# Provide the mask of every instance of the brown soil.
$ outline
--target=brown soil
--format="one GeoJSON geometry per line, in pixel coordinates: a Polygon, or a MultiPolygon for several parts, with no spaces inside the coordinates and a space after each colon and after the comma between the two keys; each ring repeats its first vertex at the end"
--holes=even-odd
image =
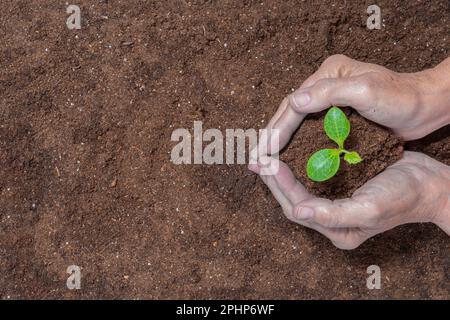
{"type": "Polygon", "coordinates": [[[337,174],[329,180],[320,183],[310,180],[306,174],[306,167],[309,157],[318,150],[326,148],[336,148],[335,143],[328,138],[323,129],[323,121],[325,112],[308,116],[305,120],[288,147],[282,154],[281,159],[288,163],[298,178],[312,194],[333,200],[351,196],[355,190],[389,166],[401,158],[403,151],[403,141],[388,130],[367,120],[351,109],[345,110],[351,124],[351,132],[345,143],[345,149],[358,152],[364,161],[355,165],[350,165],[342,159],[340,168],[337,174]]]}
{"type": "MultiPolygon", "coordinates": [[[[447,0],[427,1],[378,1],[383,17],[383,29],[371,31],[365,27],[366,10],[371,1],[206,1],[143,1],[139,0],[77,1],[82,11],[83,30],[69,31],[66,27],[66,8],[63,1],[19,0],[3,2],[0,17],[0,208],[0,298],[432,298],[449,299],[450,256],[448,236],[431,224],[420,224],[400,227],[373,238],[354,251],[346,252],[334,248],[329,241],[317,233],[289,222],[265,186],[242,166],[176,166],[170,163],[169,153],[174,144],[169,140],[174,127],[192,128],[193,120],[203,120],[205,128],[263,128],[284,96],[295,88],[331,54],[343,53],[360,60],[381,64],[400,72],[411,72],[434,66],[450,55],[450,5],[447,0]],[[66,288],[67,267],[73,264],[82,267],[82,290],[71,291],[66,288]],[[382,290],[366,289],[366,267],[378,264],[382,271],[382,290]]],[[[447,128],[440,136],[413,146],[449,164],[449,136],[447,128]]]]}

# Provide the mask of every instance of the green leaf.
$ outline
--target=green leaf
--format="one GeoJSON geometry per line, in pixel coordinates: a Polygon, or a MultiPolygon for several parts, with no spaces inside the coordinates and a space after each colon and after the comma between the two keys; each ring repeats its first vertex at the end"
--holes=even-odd
{"type": "Polygon", "coordinates": [[[358,153],[353,151],[353,152],[346,153],[344,156],[344,160],[348,162],[350,164],[355,164],[359,163],[363,160],[358,153]]]}
{"type": "Polygon", "coordinates": [[[350,132],[350,123],[345,114],[342,110],[336,107],[331,107],[327,113],[324,120],[324,129],[328,137],[332,140],[337,143],[342,150],[344,146],[344,142],[348,136],[350,132]]]}
{"type": "Polygon", "coordinates": [[[340,165],[340,161],[339,150],[333,149],[323,149],[314,153],[309,159],[307,163],[307,174],[310,179],[317,182],[321,182],[329,179],[335,175],[338,170],[340,165]]]}

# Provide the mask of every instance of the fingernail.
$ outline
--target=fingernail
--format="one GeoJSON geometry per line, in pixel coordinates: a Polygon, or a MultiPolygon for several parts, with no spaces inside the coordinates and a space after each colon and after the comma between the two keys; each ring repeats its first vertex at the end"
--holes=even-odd
{"type": "Polygon", "coordinates": [[[311,97],[309,93],[303,92],[299,92],[297,93],[293,93],[291,96],[291,100],[294,108],[298,110],[300,110],[304,107],[308,105],[311,101],[311,97]]]}
{"type": "Polygon", "coordinates": [[[312,218],[314,214],[314,210],[312,208],[304,207],[300,207],[294,214],[294,218],[298,219],[299,220],[308,220],[312,218]]]}

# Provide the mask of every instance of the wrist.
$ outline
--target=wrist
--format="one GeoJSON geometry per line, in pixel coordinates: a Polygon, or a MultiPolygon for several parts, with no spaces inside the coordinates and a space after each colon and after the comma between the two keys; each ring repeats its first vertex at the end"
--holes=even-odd
{"type": "Polygon", "coordinates": [[[439,170],[441,175],[440,174],[439,184],[438,188],[441,190],[440,194],[436,202],[437,204],[437,211],[433,218],[432,222],[442,229],[450,236],[450,167],[442,164],[442,168],[439,170]]]}
{"type": "Polygon", "coordinates": [[[450,124],[450,77],[447,75],[450,74],[450,58],[433,68],[412,75],[417,79],[418,87],[419,111],[423,126],[422,130],[424,136],[446,125],[450,124]]]}

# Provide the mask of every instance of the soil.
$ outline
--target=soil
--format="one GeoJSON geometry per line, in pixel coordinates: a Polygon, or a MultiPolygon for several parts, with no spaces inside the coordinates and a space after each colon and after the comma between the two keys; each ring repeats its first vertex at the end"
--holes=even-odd
{"type": "Polygon", "coordinates": [[[360,187],[387,167],[401,158],[403,153],[403,141],[388,130],[362,117],[355,111],[351,109],[344,110],[351,124],[351,132],[345,143],[346,150],[358,152],[363,160],[360,164],[350,165],[342,159],[338,173],[331,179],[320,183],[310,180],[306,174],[306,167],[309,157],[318,150],[326,148],[336,148],[336,144],[327,137],[323,129],[323,122],[326,111],[318,114],[311,115],[307,117],[287,148],[280,158],[290,165],[299,181],[314,195],[327,198],[332,200],[349,197],[360,187]]]}
{"type": "MultiPolygon", "coordinates": [[[[170,163],[171,133],[176,128],[192,128],[194,120],[202,120],[204,128],[263,128],[284,97],[296,88],[331,54],[342,53],[360,60],[380,64],[400,72],[413,72],[434,66],[450,55],[450,5],[447,0],[425,1],[377,1],[382,11],[383,24],[381,30],[367,30],[366,25],[368,1],[235,1],[187,0],[145,1],[139,0],[77,1],[82,13],[82,30],[68,30],[65,23],[68,16],[64,1],[19,0],[3,2],[0,17],[0,247],[0,299],[48,298],[68,299],[91,298],[277,298],[295,299],[450,298],[450,255],[449,236],[430,223],[403,226],[374,237],[353,251],[340,251],[318,233],[286,221],[278,204],[261,181],[242,166],[177,166],[170,163]],[[379,265],[382,271],[382,290],[368,290],[366,286],[367,266],[379,265]],[[82,290],[67,290],[67,270],[70,265],[81,266],[82,290]]],[[[449,164],[449,127],[434,136],[408,145],[449,164]]]]}

